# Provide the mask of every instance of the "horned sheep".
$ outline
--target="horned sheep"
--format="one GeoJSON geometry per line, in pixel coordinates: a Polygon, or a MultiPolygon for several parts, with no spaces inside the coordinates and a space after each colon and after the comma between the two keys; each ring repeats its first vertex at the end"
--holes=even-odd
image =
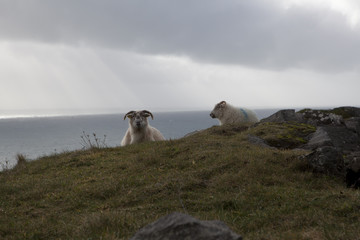
{"type": "Polygon", "coordinates": [[[129,127],[122,140],[121,146],[148,141],[156,141],[165,140],[164,136],[163,136],[159,130],[153,127],[149,124],[147,119],[150,115],[153,120],[153,114],[146,110],[141,111],[131,111],[124,115],[124,120],[129,117],[129,127]]]}
{"type": "Polygon", "coordinates": [[[252,110],[244,108],[238,108],[231,105],[225,101],[222,101],[215,105],[215,106],[210,115],[213,118],[217,118],[221,124],[219,125],[244,123],[249,124],[255,123],[259,121],[257,116],[256,115],[252,110]]]}

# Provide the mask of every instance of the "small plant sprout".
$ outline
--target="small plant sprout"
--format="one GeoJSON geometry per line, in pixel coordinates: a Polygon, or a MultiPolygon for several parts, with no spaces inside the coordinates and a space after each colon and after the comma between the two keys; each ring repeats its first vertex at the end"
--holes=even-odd
{"type": "Polygon", "coordinates": [[[105,148],[107,147],[106,140],[106,134],[102,139],[98,137],[97,136],[94,132],[91,136],[84,131],[83,130],[83,134],[81,137],[81,144],[83,148],[84,149],[105,148]]]}
{"type": "Polygon", "coordinates": [[[19,154],[16,155],[17,165],[21,165],[26,163],[27,162],[26,157],[25,155],[19,153],[19,154]]]}

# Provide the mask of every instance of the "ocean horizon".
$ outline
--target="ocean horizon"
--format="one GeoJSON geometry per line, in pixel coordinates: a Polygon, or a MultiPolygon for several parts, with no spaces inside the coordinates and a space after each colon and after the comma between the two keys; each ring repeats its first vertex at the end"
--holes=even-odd
{"type": "MultiPolygon", "coordinates": [[[[123,120],[124,113],[110,113],[88,114],[84,112],[76,115],[46,114],[5,114],[0,116],[0,171],[6,168],[11,168],[16,165],[16,154],[22,154],[29,160],[33,160],[43,156],[70,151],[79,150],[83,148],[82,136],[87,135],[93,140],[95,133],[97,138],[104,142],[107,147],[115,147],[120,146],[121,141],[128,127],[128,120],[123,120]]],[[[154,116],[154,120],[149,119],[149,123],[160,130],[166,139],[178,139],[193,131],[205,129],[219,124],[217,119],[212,119],[209,115],[211,111],[181,111],[177,112],[153,112],[154,116]]],[[[260,119],[269,116],[280,109],[253,109],[260,119]]]]}

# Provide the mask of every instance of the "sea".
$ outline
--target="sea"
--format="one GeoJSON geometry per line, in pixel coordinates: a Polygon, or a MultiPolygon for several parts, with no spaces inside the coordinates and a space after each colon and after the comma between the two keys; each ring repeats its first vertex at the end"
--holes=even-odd
{"type": "MultiPolygon", "coordinates": [[[[20,154],[24,155],[28,161],[35,160],[40,157],[70,151],[78,150],[88,147],[84,141],[88,138],[95,144],[95,136],[101,146],[113,147],[120,146],[121,141],[128,127],[128,119],[124,120],[124,113],[118,113],[116,114],[57,116],[48,117],[36,116],[4,117],[0,116],[0,171],[11,168],[16,165],[16,156],[20,154]]],[[[178,139],[193,131],[205,129],[215,125],[219,125],[219,122],[209,116],[209,111],[185,111],[183,112],[153,112],[154,120],[149,119],[149,124],[160,130],[166,139],[178,139]]],[[[280,109],[254,109],[260,119],[267,117],[274,113],[280,109]]]]}

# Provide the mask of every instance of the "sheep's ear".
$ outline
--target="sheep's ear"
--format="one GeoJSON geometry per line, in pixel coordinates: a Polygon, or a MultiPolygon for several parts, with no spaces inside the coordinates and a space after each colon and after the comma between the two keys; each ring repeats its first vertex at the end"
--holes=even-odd
{"type": "Polygon", "coordinates": [[[128,112],[126,115],[125,113],[124,120],[127,118],[125,117],[127,117],[131,119],[132,118],[134,113],[135,113],[135,111],[132,111],[128,112]]]}
{"type": "Polygon", "coordinates": [[[222,107],[225,107],[226,105],[226,101],[222,101],[218,104],[222,107]]]}
{"type": "Polygon", "coordinates": [[[151,116],[152,120],[153,118],[153,114],[150,112],[146,110],[143,110],[142,113],[145,117],[147,117],[151,116]]]}

